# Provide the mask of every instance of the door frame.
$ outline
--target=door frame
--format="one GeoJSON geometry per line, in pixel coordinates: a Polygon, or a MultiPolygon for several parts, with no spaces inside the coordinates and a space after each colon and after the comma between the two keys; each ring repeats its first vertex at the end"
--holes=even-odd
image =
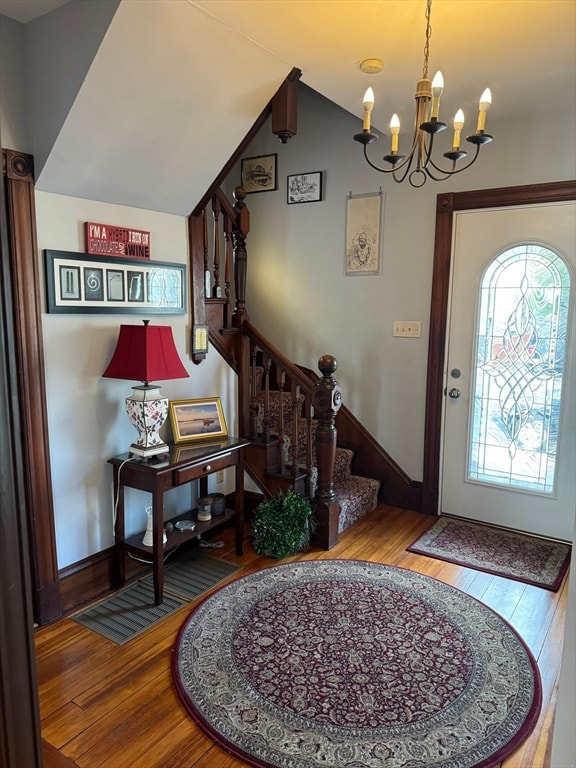
{"type": "Polygon", "coordinates": [[[35,622],[42,625],[63,615],[58,572],[48,432],[41,299],[42,291],[42,277],[38,262],[34,189],[34,167],[32,155],[2,148],[3,191],[7,238],[7,254],[13,311],[7,318],[7,331],[14,344],[16,386],[11,405],[14,411],[13,419],[20,424],[21,456],[11,455],[12,466],[17,466],[22,476],[25,512],[28,532],[33,613],[35,622]]]}
{"type": "Polygon", "coordinates": [[[425,415],[424,450],[422,496],[422,512],[431,515],[439,515],[440,471],[442,443],[442,427],[444,392],[444,371],[450,278],[451,273],[454,213],[458,211],[563,202],[576,200],[576,180],[569,180],[539,184],[440,194],[437,199],[433,271],[430,318],[425,415]]]}

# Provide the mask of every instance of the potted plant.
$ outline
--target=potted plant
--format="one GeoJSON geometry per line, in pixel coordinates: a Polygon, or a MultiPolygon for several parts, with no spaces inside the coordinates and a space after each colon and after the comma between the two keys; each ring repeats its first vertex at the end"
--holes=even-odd
{"type": "Polygon", "coordinates": [[[310,502],[302,495],[292,490],[285,492],[281,491],[273,498],[263,501],[257,508],[254,514],[252,525],[252,536],[254,548],[257,554],[274,557],[280,559],[288,555],[293,554],[308,546],[311,534],[315,528],[315,523],[310,502]]]}

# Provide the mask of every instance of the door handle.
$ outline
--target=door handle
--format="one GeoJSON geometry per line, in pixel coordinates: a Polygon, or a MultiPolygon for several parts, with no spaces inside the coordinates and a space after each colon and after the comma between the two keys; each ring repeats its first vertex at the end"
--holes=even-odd
{"type": "Polygon", "coordinates": [[[448,396],[452,399],[457,399],[461,396],[461,392],[458,388],[454,387],[448,391],[448,396]]]}

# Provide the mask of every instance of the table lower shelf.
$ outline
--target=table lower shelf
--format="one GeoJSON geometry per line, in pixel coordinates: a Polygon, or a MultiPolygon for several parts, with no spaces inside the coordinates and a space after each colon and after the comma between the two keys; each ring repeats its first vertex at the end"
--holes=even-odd
{"type": "MultiPolygon", "coordinates": [[[[232,520],[235,514],[235,510],[226,508],[222,514],[218,515],[212,514],[211,521],[197,521],[197,509],[181,514],[176,517],[164,522],[164,526],[169,522],[175,525],[176,521],[191,520],[196,524],[193,530],[180,531],[175,528],[170,532],[166,533],[167,540],[163,547],[163,552],[169,552],[181,545],[200,536],[208,531],[232,520]]],[[[149,556],[152,563],[153,547],[142,544],[142,540],[145,532],[143,531],[126,538],[122,545],[125,550],[137,553],[142,553],[149,556]]]]}

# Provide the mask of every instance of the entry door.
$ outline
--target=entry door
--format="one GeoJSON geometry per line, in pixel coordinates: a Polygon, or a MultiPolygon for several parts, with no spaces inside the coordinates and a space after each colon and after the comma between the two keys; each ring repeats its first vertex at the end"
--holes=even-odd
{"type": "Polygon", "coordinates": [[[451,291],[446,358],[440,510],[447,514],[563,540],[572,541],[576,500],[576,336],[573,311],[576,274],[576,203],[557,203],[544,205],[459,212],[454,218],[451,291]],[[520,266],[514,270],[515,248],[526,248],[542,260],[541,291],[535,288],[520,266]],[[540,312],[549,312],[550,337],[562,321],[568,325],[565,341],[542,338],[540,312]],[[569,301],[556,290],[558,280],[570,283],[569,301]],[[546,311],[538,306],[540,299],[549,302],[546,311]],[[559,369],[564,368],[560,387],[559,369]]]}

